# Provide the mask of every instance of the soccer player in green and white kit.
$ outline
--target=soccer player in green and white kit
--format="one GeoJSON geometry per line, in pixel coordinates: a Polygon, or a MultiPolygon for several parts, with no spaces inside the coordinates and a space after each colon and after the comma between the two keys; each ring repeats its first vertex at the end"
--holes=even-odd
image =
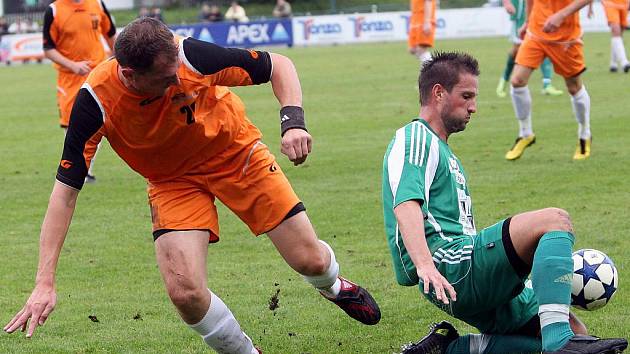
{"type": "MultiPolygon", "coordinates": [[[[502,98],[507,96],[505,89],[509,82],[515,63],[516,55],[522,41],[520,33],[519,33],[525,22],[526,17],[525,4],[526,0],[503,0],[504,7],[510,16],[511,25],[510,36],[510,41],[514,44],[510,50],[503,74],[499,81],[496,91],[497,96],[502,98]]],[[[556,88],[551,84],[552,70],[552,65],[549,59],[546,57],[541,66],[543,88],[541,92],[545,95],[556,96],[562,95],[563,91],[556,88]]]]}
{"type": "Polygon", "coordinates": [[[600,339],[586,335],[586,327],[569,311],[573,264],[571,255],[574,239],[571,221],[566,211],[556,208],[550,208],[517,214],[478,232],[475,224],[467,177],[460,161],[453,153],[447,142],[451,134],[464,130],[476,108],[479,69],[477,61],[465,53],[434,53],[433,59],[424,64],[419,82],[421,108],[419,117],[397,131],[386,152],[383,165],[383,198],[385,227],[397,281],[402,285],[417,286],[427,299],[447,313],[477,328],[481,334],[460,337],[452,326],[444,321],[436,325],[429,335],[419,342],[407,347],[403,353],[530,353],[542,351],[552,353],[615,353],[628,347],[625,339],[600,339]],[[525,282],[530,272],[533,288],[525,287],[525,282]]]}

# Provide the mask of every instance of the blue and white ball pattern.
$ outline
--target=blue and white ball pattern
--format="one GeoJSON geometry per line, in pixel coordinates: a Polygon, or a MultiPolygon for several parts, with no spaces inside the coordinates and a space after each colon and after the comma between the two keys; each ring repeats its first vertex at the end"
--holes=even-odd
{"type": "Polygon", "coordinates": [[[612,261],[607,255],[600,251],[592,249],[583,249],[573,253],[573,278],[572,285],[571,304],[578,308],[589,311],[598,309],[608,304],[616,292],[618,285],[618,272],[612,261]]]}

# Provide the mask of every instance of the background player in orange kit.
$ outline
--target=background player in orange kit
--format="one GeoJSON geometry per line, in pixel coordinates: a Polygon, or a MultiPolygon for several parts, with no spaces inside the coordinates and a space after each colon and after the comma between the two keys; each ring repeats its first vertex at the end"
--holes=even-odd
{"type": "Polygon", "coordinates": [[[630,4],[628,0],[602,0],[602,4],[606,13],[607,21],[611,31],[611,49],[610,72],[616,72],[620,67],[626,74],[630,69],[630,63],[628,62],[622,37],[623,30],[628,26],[627,15],[628,17],[628,8],[630,4]]]}
{"type": "Polygon", "coordinates": [[[266,52],[224,48],[190,38],[176,40],[165,25],[153,18],[140,18],[127,25],[115,42],[115,58],[104,63],[91,72],[75,101],[61,161],[41,232],[39,264],[35,288],[26,304],[3,329],[8,332],[28,326],[27,336],[46,321],[56,302],[54,277],[57,263],[83,181],[96,145],[105,136],[113,149],[130,167],[147,179],[157,262],[169,296],[184,321],[203,338],[204,342],[219,353],[258,353],[251,341],[222,300],[208,289],[206,272],[207,244],[219,240],[218,216],[214,201],[217,197],[245,222],[255,235],[266,233],[286,262],[327,299],[335,303],[353,318],[365,324],[375,324],[381,319],[378,305],[366,290],[338,276],[339,266],[329,245],[318,239],[302,204],[269,150],[261,141],[261,133],[247,118],[242,100],[224,86],[254,85],[271,81],[273,91],[281,106],[280,115],[283,153],[297,165],[303,163],[311,151],[311,137],[306,130],[300,83],[293,63],[286,57],[266,52]]]}
{"type": "Polygon", "coordinates": [[[584,160],[590,156],[591,148],[590,113],[590,97],[583,84],[580,76],[586,69],[584,61],[582,35],[579,19],[579,10],[589,4],[592,0],[527,0],[527,31],[523,42],[517,54],[515,67],[511,82],[512,86],[511,94],[516,117],[519,123],[519,134],[513,146],[506,154],[506,159],[513,160],[520,158],[526,148],[535,142],[535,136],[533,132],[531,120],[531,96],[527,84],[533,70],[539,66],[546,56],[551,60],[555,72],[564,78],[571,100],[575,117],[578,123],[578,144],[573,156],[573,160],[584,160]]]}
{"type": "MultiPolygon", "coordinates": [[[[113,48],[114,39],[116,32],[115,26],[104,3],[100,0],[56,0],[47,7],[44,17],[43,38],[43,44],[45,56],[54,62],[54,67],[58,70],[57,89],[57,100],[59,111],[61,127],[66,131],[68,126],[71,110],[76,96],[88,73],[97,65],[106,59],[106,51],[100,38],[104,37],[110,48],[113,48]]],[[[86,176],[86,183],[95,181],[91,169],[86,176]]]]}
{"type": "Polygon", "coordinates": [[[434,42],[436,23],[435,16],[436,4],[435,0],[410,0],[411,17],[410,19],[408,39],[408,46],[410,53],[418,58],[421,66],[426,61],[431,59],[431,53],[428,51],[434,46],[434,42]]]}

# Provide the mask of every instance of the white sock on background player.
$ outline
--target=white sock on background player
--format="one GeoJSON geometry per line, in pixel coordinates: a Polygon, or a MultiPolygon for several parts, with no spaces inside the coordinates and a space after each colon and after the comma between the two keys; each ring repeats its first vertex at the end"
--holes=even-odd
{"type": "Polygon", "coordinates": [[[196,324],[188,326],[199,334],[207,345],[219,353],[232,354],[257,354],[258,350],[254,347],[250,338],[243,332],[234,316],[221,299],[209,290],[211,297],[210,306],[206,314],[201,321],[196,324]]]}
{"type": "Polygon", "coordinates": [[[426,61],[428,61],[432,59],[432,57],[431,53],[427,50],[421,54],[417,55],[419,61],[422,66],[426,61]]]}
{"type": "Polygon", "coordinates": [[[610,68],[618,69],[618,60],[616,56],[614,44],[613,38],[611,38],[610,57],[610,68]]]}
{"type": "Polygon", "coordinates": [[[528,86],[520,87],[515,87],[511,86],[511,93],[512,101],[516,117],[519,123],[519,137],[526,137],[532,135],[533,133],[531,117],[531,95],[528,86]]]}
{"type": "Polygon", "coordinates": [[[612,37],[611,40],[611,44],[612,50],[614,54],[614,58],[616,59],[616,62],[618,62],[622,68],[629,63],[625,52],[625,49],[622,37],[612,37]]]}
{"type": "Polygon", "coordinates": [[[581,139],[588,139],[591,137],[590,124],[590,97],[584,85],[582,85],[582,88],[574,95],[571,98],[572,105],[575,117],[578,124],[578,137],[581,139]]]}
{"type": "Polygon", "coordinates": [[[329,297],[334,297],[339,294],[341,287],[341,282],[338,277],[339,271],[339,265],[336,260],[334,252],[330,246],[325,242],[321,240],[318,241],[328,249],[330,256],[330,264],[327,270],[323,274],[315,276],[303,276],[305,280],[323,293],[329,297]]]}

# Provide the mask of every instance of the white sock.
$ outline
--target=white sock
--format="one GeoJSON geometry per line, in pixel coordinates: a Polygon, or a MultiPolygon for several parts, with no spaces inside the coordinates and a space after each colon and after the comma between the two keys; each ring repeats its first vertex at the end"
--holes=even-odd
{"type": "Polygon", "coordinates": [[[576,94],[571,97],[571,99],[573,110],[576,120],[578,123],[578,137],[581,139],[588,139],[591,137],[590,124],[590,97],[583,84],[582,87],[576,94]]]}
{"type": "Polygon", "coordinates": [[[422,65],[427,61],[431,60],[432,59],[432,55],[431,54],[428,50],[417,56],[419,60],[421,65],[422,65]]]}
{"type": "Polygon", "coordinates": [[[511,86],[511,93],[512,101],[516,117],[519,123],[519,137],[525,137],[533,135],[531,116],[531,95],[528,86],[520,87],[515,87],[511,86]]]}
{"type": "Polygon", "coordinates": [[[611,40],[611,44],[616,58],[621,66],[622,67],[628,64],[628,60],[626,56],[624,44],[622,38],[623,37],[612,37],[611,40]]]}
{"type": "Polygon", "coordinates": [[[309,283],[326,295],[333,298],[339,294],[341,287],[341,283],[338,277],[339,271],[339,265],[336,260],[334,252],[330,246],[326,242],[319,240],[328,250],[330,255],[330,264],[327,270],[323,274],[315,276],[307,276],[303,275],[303,278],[309,283]]]}
{"type": "Polygon", "coordinates": [[[540,305],[538,314],[539,314],[541,328],[549,325],[554,323],[563,322],[569,322],[569,305],[563,304],[547,304],[545,305],[540,305]]]}
{"type": "Polygon", "coordinates": [[[201,321],[193,325],[188,326],[201,335],[206,344],[220,354],[256,354],[259,352],[254,347],[251,340],[241,329],[237,321],[229,309],[220,298],[209,290],[211,295],[211,301],[208,311],[201,321]]]}
{"type": "Polygon", "coordinates": [[[613,68],[618,68],[618,60],[616,56],[614,41],[614,38],[616,37],[611,37],[611,41],[610,60],[610,67],[613,68]]]}

